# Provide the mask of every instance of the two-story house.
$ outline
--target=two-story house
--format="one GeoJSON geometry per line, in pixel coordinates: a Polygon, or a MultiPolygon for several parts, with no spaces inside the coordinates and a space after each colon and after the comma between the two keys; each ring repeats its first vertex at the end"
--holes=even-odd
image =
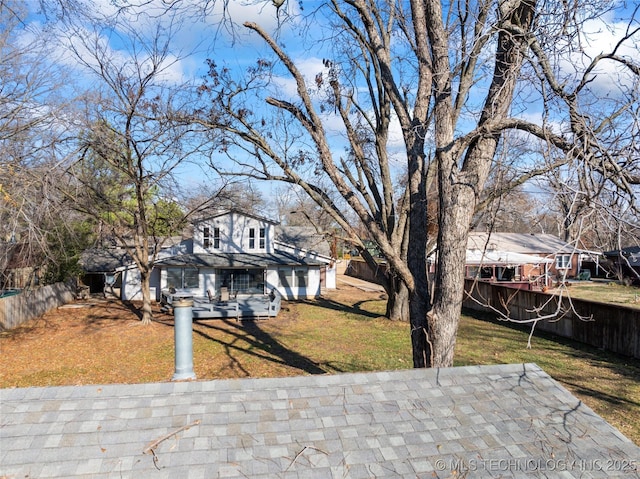
{"type": "MultiPolygon", "coordinates": [[[[233,295],[261,295],[275,290],[285,299],[300,299],[318,297],[324,288],[335,289],[336,283],[335,260],[330,257],[328,245],[325,241],[312,243],[309,238],[314,235],[291,234],[291,230],[267,218],[230,210],[193,222],[193,239],[162,251],[155,264],[151,279],[152,298],[160,301],[161,291],[175,290],[194,297],[218,296],[223,289],[233,295]],[[299,243],[293,244],[284,241],[293,239],[299,243]]],[[[132,300],[141,298],[139,273],[134,266],[122,267],[122,300],[132,300]]]]}

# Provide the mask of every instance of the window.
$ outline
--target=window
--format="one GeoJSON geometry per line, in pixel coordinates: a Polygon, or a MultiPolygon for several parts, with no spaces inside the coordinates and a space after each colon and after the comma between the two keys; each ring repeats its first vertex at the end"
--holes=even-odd
{"type": "Polygon", "coordinates": [[[233,279],[234,290],[243,293],[264,293],[263,270],[248,270],[245,272],[239,272],[234,274],[233,279]]]}
{"type": "Polygon", "coordinates": [[[191,289],[195,289],[199,288],[199,273],[197,269],[193,268],[184,268],[183,271],[183,288],[191,289]]]}
{"type": "Polygon", "coordinates": [[[249,249],[254,249],[255,247],[255,230],[254,228],[250,228],[249,231],[249,249]]]}
{"type": "Polygon", "coordinates": [[[213,245],[214,249],[219,249],[220,247],[220,228],[216,227],[214,229],[213,245]]]}
{"type": "Polygon", "coordinates": [[[195,289],[199,288],[199,271],[195,268],[167,268],[167,288],[186,289],[195,289]]]}
{"type": "Polygon", "coordinates": [[[260,228],[259,233],[259,248],[261,249],[265,249],[265,228],[260,228]]]}
{"type": "Polygon", "coordinates": [[[297,269],[283,268],[278,270],[279,282],[279,286],[289,289],[292,288],[307,288],[308,284],[308,269],[297,269]]]}
{"type": "Polygon", "coordinates": [[[167,268],[167,288],[182,288],[182,269],[176,268],[167,268]]]}
{"type": "Polygon", "coordinates": [[[244,292],[248,290],[251,278],[251,276],[247,273],[239,273],[234,276],[234,286],[236,291],[240,291],[244,292]]]}
{"type": "Polygon", "coordinates": [[[291,283],[291,277],[290,279],[291,270],[287,268],[288,269],[279,269],[278,272],[279,281],[279,285],[286,288],[290,288],[292,286],[291,283]]]}
{"type": "Polygon", "coordinates": [[[306,269],[304,270],[296,270],[295,272],[296,286],[299,288],[306,288],[308,283],[307,276],[307,271],[306,269]]]}
{"type": "Polygon", "coordinates": [[[209,248],[210,246],[210,228],[208,227],[204,227],[203,232],[203,236],[204,240],[203,241],[204,248],[209,248]]]}
{"type": "Polygon", "coordinates": [[[569,254],[558,254],[555,259],[556,261],[556,269],[567,269],[571,268],[571,255],[569,254]]]}

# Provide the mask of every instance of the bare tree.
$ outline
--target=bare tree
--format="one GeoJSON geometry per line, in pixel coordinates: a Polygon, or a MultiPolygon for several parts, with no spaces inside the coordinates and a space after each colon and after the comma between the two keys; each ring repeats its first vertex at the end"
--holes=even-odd
{"type": "Polygon", "coordinates": [[[342,212],[346,208],[354,212],[381,249],[390,266],[392,275],[408,293],[408,310],[415,366],[451,366],[464,288],[463,281],[467,235],[504,132],[518,132],[557,152],[548,164],[531,155],[532,167],[511,183],[515,185],[547,171],[572,163],[601,176],[629,201],[634,202],[632,185],[639,180],[633,138],[619,135],[615,152],[607,141],[631,121],[637,123],[638,98],[633,89],[639,73],[637,60],[620,52],[637,40],[638,30],[630,20],[628,30],[610,52],[589,58],[583,48],[585,22],[599,16],[608,5],[595,2],[584,5],[524,0],[446,3],[435,0],[388,1],[332,0],[314,10],[319,25],[329,24],[327,41],[334,49],[325,52],[324,68],[308,79],[281,43],[256,23],[245,23],[272,51],[277,61],[262,59],[240,79],[211,62],[210,80],[202,89],[213,100],[214,109],[195,113],[194,120],[228,133],[220,145],[238,159],[243,151],[256,160],[241,160],[239,164],[254,177],[297,184],[358,244],[358,233],[342,212]],[[629,86],[605,104],[597,102],[599,92],[592,85],[595,72],[603,65],[614,66],[629,86]],[[400,124],[407,182],[400,191],[394,189],[390,134],[391,120],[400,124]],[[336,154],[323,115],[333,111],[342,123],[342,132],[349,144],[346,156],[336,154]],[[287,75],[295,82],[295,98],[268,88],[278,74],[287,75]],[[427,251],[435,233],[437,239],[436,264],[432,282],[427,273],[427,251]],[[534,104],[541,109],[539,122],[518,114],[534,104]],[[429,203],[436,200],[437,228],[429,228],[429,203]],[[322,181],[328,181],[339,195],[340,204],[327,195],[322,181]],[[561,67],[574,54],[581,58],[569,73],[561,67]],[[273,116],[266,116],[263,105],[272,106],[273,116]]]}
{"type": "MultiPolygon", "coordinates": [[[[77,209],[103,225],[132,259],[140,273],[140,287],[142,298],[141,320],[147,324],[152,318],[149,282],[153,264],[167,234],[180,233],[188,216],[198,209],[199,204],[189,211],[172,208],[173,198],[179,188],[177,172],[189,157],[199,152],[200,143],[196,142],[193,128],[176,123],[173,112],[191,92],[189,85],[171,83],[166,79],[173,62],[180,60],[169,52],[175,25],[170,21],[167,27],[157,23],[148,37],[131,24],[117,24],[117,31],[124,32],[120,39],[127,47],[125,56],[110,50],[97,28],[90,32],[77,28],[71,29],[69,47],[78,62],[90,72],[95,83],[86,99],[84,131],[79,140],[79,158],[71,161],[66,171],[72,176],[72,189],[66,189],[65,194],[73,200],[77,209]]],[[[207,201],[216,195],[212,192],[207,201]]]]}
{"type": "Polygon", "coordinates": [[[26,23],[28,12],[23,1],[0,1],[0,22],[3,26],[0,37],[0,140],[0,275],[4,274],[9,259],[15,253],[23,264],[37,266],[37,278],[44,281],[66,279],[69,264],[73,261],[75,239],[74,216],[64,214],[69,211],[54,186],[58,181],[55,171],[55,146],[68,136],[59,121],[69,101],[64,95],[68,77],[52,55],[46,32],[32,27],[26,23]],[[61,216],[67,216],[68,222],[61,222],[61,216]]]}
{"type": "MultiPolygon", "coordinates": [[[[586,177],[584,169],[568,168],[551,171],[538,180],[540,197],[545,202],[546,212],[555,224],[553,232],[568,242],[582,245],[584,248],[603,251],[620,248],[620,244],[638,244],[640,240],[637,234],[632,232],[638,228],[634,224],[640,214],[636,202],[627,200],[628,196],[619,194],[616,185],[598,172],[586,177]]],[[[636,198],[640,193],[637,185],[629,184],[629,190],[636,198]]]]}

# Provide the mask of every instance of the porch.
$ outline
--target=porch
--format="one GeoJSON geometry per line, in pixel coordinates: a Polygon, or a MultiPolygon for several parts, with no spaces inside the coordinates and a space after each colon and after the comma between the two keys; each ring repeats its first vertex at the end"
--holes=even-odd
{"type": "Polygon", "coordinates": [[[265,319],[277,316],[281,308],[281,295],[275,291],[270,294],[239,294],[234,298],[227,301],[210,300],[204,297],[187,296],[183,293],[177,293],[173,295],[171,293],[163,292],[163,306],[167,309],[171,308],[173,300],[184,299],[193,299],[192,315],[194,319],[202,319],[235,318],[236,320],[252,318],[259,319],[265,319]]]}

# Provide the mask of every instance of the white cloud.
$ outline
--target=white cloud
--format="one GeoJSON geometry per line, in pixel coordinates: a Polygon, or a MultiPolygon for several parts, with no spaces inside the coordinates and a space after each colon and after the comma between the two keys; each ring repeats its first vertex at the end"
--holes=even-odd
{"type": "MultiPolygon", "coordinates": [[[[614,19],[614,12],[609,12],[608,14],[584,23],[580,48],[559,63],[562,72],[579,80],[583,72],[598,55],[610,53],[628,32],[629,23],[614,19]]],[[[617,61],[607,59],[599,62],[591,74],[589,88],[594,94],[616,96],[635,87],[633,75],[617,61]]],[[[640,64],[640,36],[636,33],[635,37],[627,39],[617,50],[615,54],[640,64]]]]}

